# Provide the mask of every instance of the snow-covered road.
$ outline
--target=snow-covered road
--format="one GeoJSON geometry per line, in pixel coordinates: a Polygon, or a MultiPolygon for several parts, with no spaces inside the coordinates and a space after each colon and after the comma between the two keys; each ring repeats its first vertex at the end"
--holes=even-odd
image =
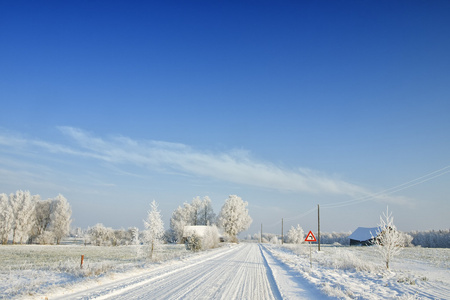
{"type": "Polygon", "coordinates": [[[283,264],[276,260],[263,246],[256,244],[241,244],[236,246],[223,248],[168,265],[162,265],[137,276],[119,280],[105,284],[89,289],[71,294],[60,295],[60,299],[275,299],[324,298],[317,290],[311,291],[312,287],[305,282],[304,284],[283,268],[283,264]]]}

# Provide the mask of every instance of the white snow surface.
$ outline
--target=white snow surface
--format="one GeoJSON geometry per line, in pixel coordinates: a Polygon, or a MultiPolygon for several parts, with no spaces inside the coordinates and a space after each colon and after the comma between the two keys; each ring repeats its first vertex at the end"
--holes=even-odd
{"type": "MultiPolygon", "coordinates": [[[[47,288],[27,295],[21,294],[14,298],[27,299],[450,299],[450,249],[435,249],[407,248],[402,251],[402,255],[393,261],[391,270],[386,270],[383,263],[372,247],[343,247],[323,246],[321,252],[317,251],[317,246],[301,245],[279,245],[248,243],[234,244],[188,256],[151,265],[147,267],[120,273],[112,272],[105,276],[101,276],[60,286],[55,282],[45,284],[47,288]]],[[[27,271],[9,277],[9,283],[16,281],[27,282],[27,271]]],[[[6,287],[0,283],[0,298],[6,298],[1,289],[6,287]]]]}

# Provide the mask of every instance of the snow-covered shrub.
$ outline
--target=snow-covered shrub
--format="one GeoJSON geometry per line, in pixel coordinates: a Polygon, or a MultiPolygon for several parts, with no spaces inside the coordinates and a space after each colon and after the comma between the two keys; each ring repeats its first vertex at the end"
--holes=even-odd
{"type": "Polygon", "coordinates": [[[272,244],[278,244],[279,241],[278,240],[277,236],[275,235],[271,237],[270,242],[272,244]]]}
{"type": "Polygon", "coordinates": [[[204,250],[218,247],[219,241],[219,233],[217,228],[214,224],[213,226],[208,226],[206,232],[205,230],[205,235],[202,239],[202,249],[204,250]]]}
{"type": "Polygon", "coordinates": [[[198,234],[194,233],[193,234],[186,238],[186,242],[185,242],[187,251],[188,250],[191,250],[195,252],[200,251],[202,248],[202,239],[198,234]]]}
{"type": "Polygon", "coordinates": [[[112,244],[111,240],[113,236],[113,229],[109,227],[105,227],[103,224],[99,223],[93,227],[88,229],[88,232],[91,243],[92,243],[97,246],[108,246],[112,244]]]}
{"type": "Polygon", "coordinates": [[[403,241],[403,244],[401,244],[405,247],[409,247],[413,246],[412,241],[413,241],[413,237],[410,234],[406,233],[401,233],[403,241]]]}
{"type": "Polygon", "coordinates": [[[55,236],[54,236],[53,232],[49,231],[45,231],[37,237],[36,240],[37,243],[40,244],[46,245],[53,244],[55,240],[55,236]]]}

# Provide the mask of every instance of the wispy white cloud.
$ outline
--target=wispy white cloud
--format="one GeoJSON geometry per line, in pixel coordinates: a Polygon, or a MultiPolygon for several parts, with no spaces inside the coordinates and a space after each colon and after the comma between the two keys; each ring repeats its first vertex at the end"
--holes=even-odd
{"type": "MultiPolygon", "coordinates": [[[[96,157],[112,163],[130,163],[151,168],[159,168],[171,171],[178,171],[242,184],[295,192],[343,194],[352,196],[366,192],[362,188],[335,178],[331,178],[317,172],[308,169],[286,170],[267,162],[262,162],[252,159],[248,152],[242,151],[231,151],[227,153],[219,153],[203,152],[182,144],[157,141],[137,141],[123,137],[111,137],[103,139],[76,128],[68,127],[59,127],[62,133],[76,141],[83,150],[83,155],[92,157],[96,157]]],[[[66,153],[70,153],[66,149],[62,149],[66,153]]]]}
{"type": "MultiPolygon", "coordinates": [[[[60,153],[85,158],[95,159],[115,165],[123,165],[130,164],[163,172],[172,172],[205,177],[241,184],[284,191],[317,194],[325,194],[346,195],[353,198],[373,194],[364,188],[347,182],[338,178],[312,170],[303,168],[288,170],[271,163],[253,159],[247,151],[233,151],[216,153],[198,150],[183,144],[160,141],[140,141],[121,136],[99,137],[80,129],[71,127],[58,127],[60,131],[71,140],[71,146],[36,140],[28,140],[21,138],[13,139],[0,133],[0,144],[11,146],[18,146],[23,147],[27,145],[40,148],[51,153],[60,153]]],[[[384,201],[393,198],[389,196],[379,196],[384,201]]]]}

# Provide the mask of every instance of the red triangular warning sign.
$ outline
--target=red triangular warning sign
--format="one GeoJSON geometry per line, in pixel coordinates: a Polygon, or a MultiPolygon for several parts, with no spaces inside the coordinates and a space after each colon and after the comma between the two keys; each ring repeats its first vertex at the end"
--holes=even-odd
{"type": "Polygon", "coordinates": [[[307,242],[316,242],[316,239],[313,233],[311,232],[313,231],[309,231],[309,232],[306,237],[305,240],[307,242]]]}

